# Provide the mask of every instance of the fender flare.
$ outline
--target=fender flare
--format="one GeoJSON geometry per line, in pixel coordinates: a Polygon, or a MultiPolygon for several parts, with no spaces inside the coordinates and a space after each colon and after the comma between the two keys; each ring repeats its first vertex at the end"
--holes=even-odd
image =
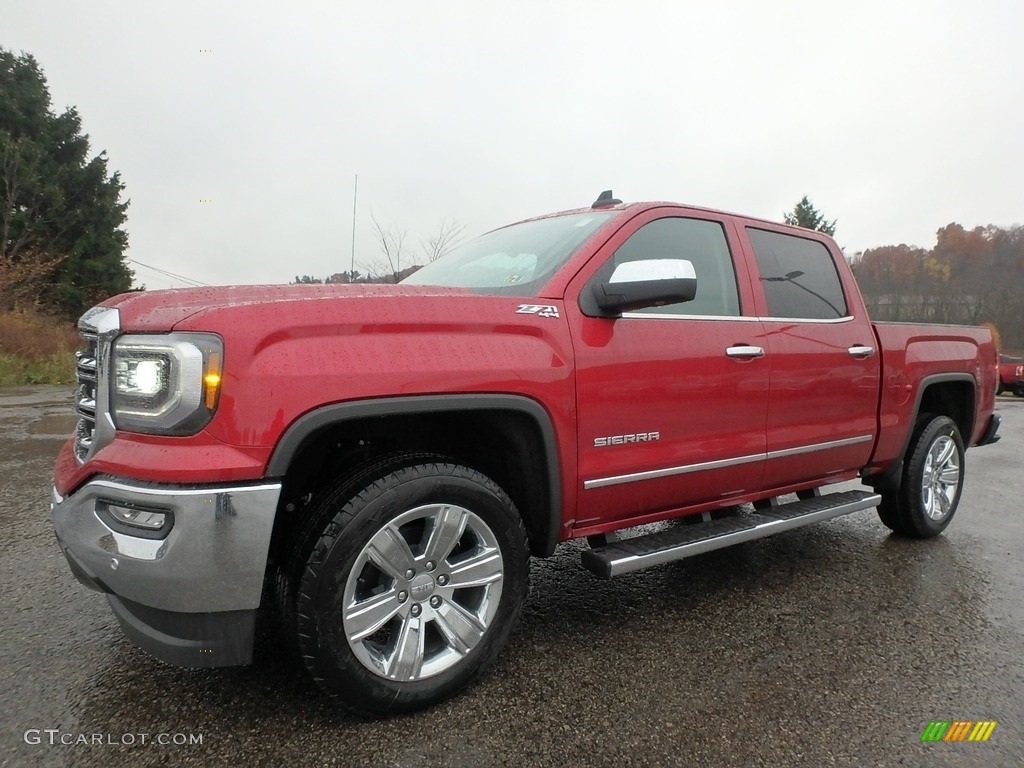
{"type": "Polygon", "coordinates": [[[935,384],[951,382],[965,382],[971,385],[974,398],[974,406],[970,410],[969,418],[971,422],[966,434],[962,436],[965,444],[965,450],[970,446],[970,442],[974,428],[974,422],[976,418],[977,392],[977,383],[974,377],[968,373],[947,373],[943,374],[934,374],[921,379],[915,395],[914,407],[911,412],[912,418],[899,455],[902,460],[909,446],[920,411],[922,399],[925,391],[931,386],[935,384]]]}
{"type": "Polygon", "coordinates": [[[349,421],[368,418],[475,411],[511,411],[528,416],[536,426],[542,440],[550,508],[547,512],[545,529],[537,536],[536,554],[547,557],[554,551],[561,522],[562,497],[561,486],[561,471],[555,431],[550,415],[539,402],[525,396],[501,394],[451,394],[377,398],[331,404],[319,407],[302,415],[287,428],[278,441],[269,460],[265,476],[270,477],[284,477],[293,459],[303,444],[311,437],[322,430],[349,421]]]}

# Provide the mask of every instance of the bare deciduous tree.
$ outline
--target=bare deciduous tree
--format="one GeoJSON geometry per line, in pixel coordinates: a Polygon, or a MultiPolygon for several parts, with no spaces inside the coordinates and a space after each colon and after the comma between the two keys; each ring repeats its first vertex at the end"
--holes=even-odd
{"type": "Polygon", "coordinates": [[[420,243],[427,263],[433,262],[443,256],[460,243],[464,236],[466,225],[454,219],[450,221],[442,219],[439,224],[438,230],[434,236],[420,243]]]}
{"type": "Polygon", "coordinates": [[[370,264],[359,264],[360,268],[373,278],[385,278],[386,282],[397,282],[402,271],[402,261],[408,261],[411,252],[406,244],[407,236],[407,230],[381,224],[371,212],[372,228],[383,260],[378,260],[370,264]]]}
{"type": "MultiPolygon", "coordinates": [[[[372,261],[357,261],[359,271],[337,273],[326,278],[323,282],[396,283],[425,264],[435,261],[451,251],[463,240],[466,226],[457,220],[441,219],[432,237],[419,241],[420,251],[409,245],[408,230],[380,222],[371,212],[371,227],[379,252],[372,261]]],[[[295,282],[313,282],[313,278],[303,279],[297,276],[295,282]]]]}

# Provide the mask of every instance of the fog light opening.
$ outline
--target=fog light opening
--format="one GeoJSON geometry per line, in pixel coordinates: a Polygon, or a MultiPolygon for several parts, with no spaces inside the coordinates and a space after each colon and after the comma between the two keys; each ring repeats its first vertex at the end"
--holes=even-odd
{"type": "Polygon", "coordinates": [[[169,531],[173,522],[173,513],[168,509],[149,507],[130,503],[99,500],[96,506],[96,511],[104,522],[112,529],[125,534],[147,538],[163,538],[169,531]]]}
{"type": "Polygon", "coordinates": [[[161,511],[124,507],[110,504],[107,509],[115,519],[128,525],[135,526],[148,530],[158,530],[164,526],[166,518],[165,513],[161,511]]]}

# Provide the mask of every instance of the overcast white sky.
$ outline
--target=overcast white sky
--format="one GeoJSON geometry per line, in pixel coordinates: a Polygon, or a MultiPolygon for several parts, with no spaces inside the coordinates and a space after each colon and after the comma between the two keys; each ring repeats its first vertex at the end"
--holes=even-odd
{"type": "MultiPolygon", "coordinates": [[[[129,206],[130,258],[210,284],[290,281],[297,274],[325,275],[348,269],[351,257],[354,174],[359,174],[355,259],[364,263],[377,259],[369,215],[408,231],[412,245],[433,235],[442,219],[458,219],[470,236],[521,218],[589,204],[607,187],[623,200],[674,200],[778,220],[804,193],[838,225],[836,238],[848,253],[884,244],[932,245],[936,229],[954,220],[967,226],[1024,222],[1024,5],[1017,0],[886,2],[643,1],[395,2],[135,2],[0,0],[0,47],[34,54],[47,75],[55,109],[77,105],[93,144],[122,175],[129,206]]],[[[153,289],[181,285],[135,265],[138,280],[153,289]]]]}

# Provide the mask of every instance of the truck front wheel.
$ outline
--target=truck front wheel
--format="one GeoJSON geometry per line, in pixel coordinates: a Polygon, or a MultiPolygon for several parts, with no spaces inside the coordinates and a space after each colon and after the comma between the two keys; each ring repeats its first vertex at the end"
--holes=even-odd
{"type": "Polygon", "coordinates": [[[342,481],[312,510],[324,524],[305,562],[296,564],[295,628],[298,647],[311,676],[332,697],[351,710],[372,715],[396,713],[426,707],[462,689],[479,676],[503,649],[518,619],[527,590],[528,554],[526,531],[512,501],[493,481],[476,471],[450,463],[441,462],[403,467],[380,477],[351,497],[351,486],[342,481]]]}
{"type": "Polygon", "coordinates": [[[884,493],[878,512],[883,523],[896,533],[915,538],[928,538],[938,535],[948,526],[956,510],[961,494],[964,470],[964,447],[958,428],[953,420],[945,416],[925,415],[918,420],[907,452],[900,490],[884,493]]]}

